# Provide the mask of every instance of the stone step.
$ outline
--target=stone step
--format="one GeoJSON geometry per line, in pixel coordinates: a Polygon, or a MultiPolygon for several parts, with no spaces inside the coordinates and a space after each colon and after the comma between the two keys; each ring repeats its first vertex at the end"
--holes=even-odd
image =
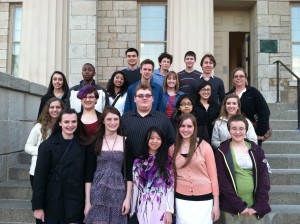
{"type": "Polygon", "coordinates": [[[297,110],[297,104],[295,103],[269,103],[268,105],[271,112],[271,113],[278,110],[297,110]]]}
{"type": "Polygon", "coordinates": [[[24,223],[35,223],[35,221],[32,210],[31,209],[31,202],[28,200],[11,200],[1,199],[0,202],[0,222],[5,223],[5,222],[14,223],[19,223],[17,222],[24,223]]]}
{"type": "Polygon", "coordinates": [[[270,126],[272,129],[273,130],[295,130],[299,127],[298,126],[297,120],[282,120],[270,119],[270,126]]]}
{"type": "Polygon", "coordinates": [[[273,110],[275,111],[271,111],[270,118],[270,119],[279,120],[298,120],[298,111],[296,110],[273,110]]]}
{"type": "Polygon", "coordinates": [[[8,168],[8,180],[29,180],[29,171],[30,165],[26,164],[19,164],[14,167],[8,168]]]}
{"type": "Polygon", "coordinates": [[[272,173],[270,175],[271,185],[300,185],[300,169],[272,169],[272,173]]]}
{"type": "Polygon", "coordinates": [[[294,185],[288,185],[290,186],[284,185],[271,185],[270,196],[270,204],[274,204],[279,205],[279,204],[292,205],[300,205],[300,186],[294,185]]]}
{"type": "Polygon", "coordinates": [[[0,198],[3,199],[14,199],[31,200],[32,196],[32,190],[29,181],[15,180],[10,180],[8,181],[7,181],[0,183],[0,198]]]}
{"type": "Polygon", "coordinates": [[[272,141],[280,140],[281,141],[300,141],[300,132],[297,130],[273,130],[273,133],[269,140],[272,141]]]}
{"type": "Polygon", "coordinates": [[[300,206],[298,205],[271,205],[271,209],[272,209],[271,213],[270,213],[266,215],[264,224],[289,224],[287,223],[299,224],[300,222],[300,206]]]}
{"type": "Polygon", "coordinates": [[[33,157],[25,152],[21,152],[20,154],[19,152],[18,160],[19,164],[31,164],[31,158],[33,157]]]}
{"type": "Polygon", "coordinates": [[[268,140],[268,141],[263,142],[262,147],[264,150],[265,154],[300,154],[300,141],[272,141],[268,140]]]}
{"type": "Polygon", "coordinates": [[[267,159],[272,169],[300,169],[300,154],[266,154],[267,159]]]}

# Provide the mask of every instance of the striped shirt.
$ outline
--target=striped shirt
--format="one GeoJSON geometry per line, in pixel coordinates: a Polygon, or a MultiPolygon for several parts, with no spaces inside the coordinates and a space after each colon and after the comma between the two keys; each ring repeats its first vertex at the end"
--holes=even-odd
{"type": "Polygon", "coordinates": [[[188,72],[184,70],[178,73],[179,83],[179,90],[185,93],[188,93],[189,91],[189,87],[193,82],[195,79],[199,79],[202,73],[196,70],[192,71],[193,72],[188,72]]]}

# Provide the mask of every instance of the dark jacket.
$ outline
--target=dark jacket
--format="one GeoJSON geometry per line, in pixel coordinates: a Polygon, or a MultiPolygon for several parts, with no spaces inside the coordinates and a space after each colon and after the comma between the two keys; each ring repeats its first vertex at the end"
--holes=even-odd
{"type": "MultiPolygon", "coordinates": [[[[48,93],[41,97],[41,101],[38,113],[37,119],[38,119],[45,105],[49,99],[56,97],[53,93],[52,91],[52,93],[48,93]]],[[[64,94],[61,99],[65,104],[66,101],[66,97],[67,99],[68,92],[64,93],[64,94]]]]}
{"type": "MultiPolygon", "coordinates": [[[[220,146],[215,154],[218,176],[219,185],[220,189],[220,210],[233,214],[238,214],[242,212],[247,206],[247,204],[241,200],[241,199],[237,194],[236,181],[232,155],[230,151],[230,145],[231,139],[222,142],[220,146]]],[[[253,165],[254,193],[253,191],[254,200],[254,204],[252,208],[257,212],[257,218],[259,219],[271,211],[269,204],[269,198],[270,182],[268,170],[268,163],[265,157],[264,150],[263,152],[262,148],[253,142],[246,140],[246,141],[251,143],[251,148],[249,152],[253,165]]]]}
{"type": "MultiPolygon", "coordinates": [[[[254,124],[255,131],[258,136],[262,136],[268,131],[269,127],[269,121],[270,111],[268,105],[263,96],[256,88],[250,86],[246,86],[246,92],[243,93],[241,99],[240,97],[241,103],[241,110],[244,115],[254,124]]],[[[235,90],[233,89],[226,94],[234,93],[235,90]]]]}
{"type": "Polygon", "coordinates": [[[45,213],[45,220],[52,221],[77,222],[83,219],[83,213],[85,202],[85,182],[92,182],[93,176],[93,170],[89,169],[89,165],[88,158],[92,158],[86,149],[79,144],[78,140],[75,138],[71,144],[69,150],[56,169],[55,168],[69,145],[63,138],[61,132],[43,142],[39,147],[39,151],[37,161],[33,186],[32,210],[43,209],[45,213]]]}
{"type": "Polygon", "coordinates": [[[204,126],[207,128],[207,132],[209,136],[208,142],[212,141],[211,140],[212,133],[213,129],[213,122],[218,118],[220,111],[219,105],[215,101],[211,101],[207,111],[206,109],[198,99],[195,103],[194,109],[196,120],[197,118],[197,123],[198,127],[204,126]]]}

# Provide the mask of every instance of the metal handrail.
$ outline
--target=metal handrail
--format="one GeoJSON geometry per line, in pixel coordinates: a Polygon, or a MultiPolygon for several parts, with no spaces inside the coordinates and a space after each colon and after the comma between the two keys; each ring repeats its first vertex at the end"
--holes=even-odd
{"type": "Polygon", "coordinates": [[[277,81],[277,98],[276,103],[280,103],[279,98],[279,81],[280,71],[279,66],[281,65],[293,76],[297,79],[297,100],[298,106],[297,104],[298,112],[298,126],[297,130],[299,130],[300,132],[300,78],[290,69],[282,62],[279,59],[272,64],[277,64],[277,77],[276,75],[277,81]]]}

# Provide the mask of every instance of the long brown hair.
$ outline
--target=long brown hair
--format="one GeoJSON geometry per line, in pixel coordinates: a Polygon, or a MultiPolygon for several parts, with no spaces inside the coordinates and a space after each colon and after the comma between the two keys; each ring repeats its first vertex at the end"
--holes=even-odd
{"type": "MultiPolygon", "coordinates": [[[[53,128],[51,127],[49,127],[52,121],[52,118],[49,113],[50,104],[56,101],[60,102],[61,108],[62,111],[64,108],[64,104],[62,100],[58,98],[54,97],[50,99],[49,99],[45,105],[37,121],[37,123],[40,123],[42,127],[41,126],[42,141],[46,140],[48,133],[47,133],[49,128],[53,128]]],[[[54,125],[54,123],[51,124],[54,125]]]]}
{"type": "Polygon", "coordinates": [[[96,155],[99,155],[101,152],[103,143],[103,139],[105,134],[105,125],[103,124],[104,120],[108,113],[110,113],[114,114],[118,116],[120,120],[119,126],[117,130],[117,134],[120,135],[122,135],[121,130],[121,118],[120,113],[115,107],[111,106],[106,106],[103,111],[99,120],[99,123],[100,127],[98,132],[96,135],[96,139],[94,151],[96,155]]]}
{"type": "Polygon", "coordinates": [[[239,107],[237,111],[237,114],[241,114],[241,103],[238,95],[234,94],[227,94],[222,103],[222,107],[221,107],[219,119],[220,118],[222,117],[228,119],[228,113],[226,109],[226,104],[228,99],[233,98],[237,99],[238,107],[239,107]]]}
{"type": "Polygon", "coordinates": [[[175,163],[178,153],[180,153],[180,149],[182,145],[183,139],[179,132],[179,129],[184,121],[188,119],[189,119],[192,121],[194,128],[194,132],[190,139],[190,141],[189,154],[186,161],[182,167],[182,168],[186,167],[190,163],[193,156],[195,152],[197,147],[199,146],[200,142],[198,142],[197,135],[197,124],[195,116],[191,114],[182,114],[179,118],[178,128],[177,131],[176,135],[175,148],[173,158],[173,166],[175,171],[175,163]]]}
{"type": "Polygon", "coordinates": [[[163,86],[163,92],[167,92],[168,89],[167,80],[170,76],[175,76],[176,82],[175,88],[175,92],[178,92],[179,88],[179,81],[178,74],[174,71],[169,71],[166,75],[164,79],[163,86]]]}

